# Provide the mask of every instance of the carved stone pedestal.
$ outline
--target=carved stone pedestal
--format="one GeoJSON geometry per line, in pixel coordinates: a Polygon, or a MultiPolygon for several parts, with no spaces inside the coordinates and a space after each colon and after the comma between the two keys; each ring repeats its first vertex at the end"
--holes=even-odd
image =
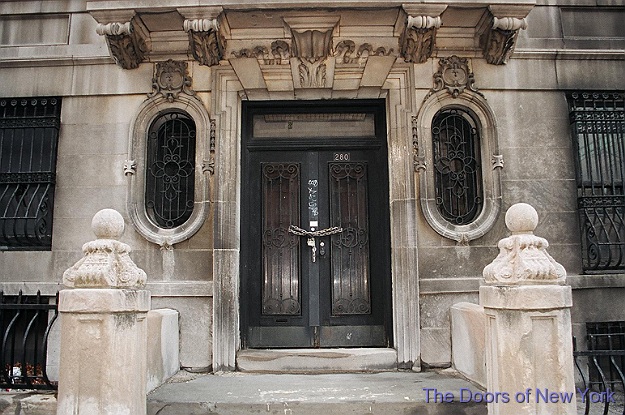
{"type": "Polygon", "coordinates": [[[58,395],[58,415],[80,414],[99,415],[134,415],[146,413],[146,379],[147,313],[150,307],[150,296],[148,290],[93,289],[61,290],[59,302],[61,333],[61,365],[58,395]]]}
{"type": "Polygon", "coordinates": [[[146,282],[146,274],[137,267],[128,255],[131,247],[117,240],[123,233],[125,223],[119,213],[109,208],[96,213],[92,222],[92,228],[98,239],[83,245],[84,257],[63,274],[63,284],[71,289],[60,291],[59,304],[61,332],[61,349],[57,415],[140,415],[146,413],[147,315],[150,306],[150,291],[140,289],[146,282]]]}
{"type": "Polygon", "coordinates": [[[488,414],[531,415],[576,414],[570,308],[572,304],[572,287],[564,285],[565,270],[546,252],[547,240],[532,235],[537,223],[537,212],[529,205],[519,204],[512,206],[506,215],[506,223],[513,236],[499,241],[500,255],[484,269],[485,286],[480,287],[480,301],[486,316],[486,355],[487,389],[492,395],[492,402],[488,403],[488,414]]]}

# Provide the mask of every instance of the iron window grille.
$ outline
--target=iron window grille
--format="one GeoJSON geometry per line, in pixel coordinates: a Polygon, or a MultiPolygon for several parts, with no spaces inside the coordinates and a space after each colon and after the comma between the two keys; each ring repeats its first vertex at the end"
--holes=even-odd
{"type": "Polygon", "coordinates": [[[442,109],[435,116],[432,123],[433,157],[434,165],[434,177],[436,196],[436,204],[441,215],[447,220],[456,225],[464,225],[470,223],[480,214],[483,203],[483,199],[478,128],[474,120],[469,113],[462,109],[442,109]]]}
{"type": "Polygon", "coordinates": [[[60,125],[61,98],[22,98],[20,99],[0,99],[0,250],[47,250],[51,248],[53,207],[58,137],[60,125]]]}
{"type": "Polygon", "coordinates": [[[152,124],[148,132],[146,183],[145,200],[148,217],[158,226],[165,229],[171,229],[181,225],[189,219],[193,211],[194,205],[196,128],[193,120],[187,114],[176,111],[172,111],[159,116],[152,124]]]}
{"type": "Polygon", "coordinates": [[[572,136],[576,152],[576,171],[578,208],[581,230],[582,262],[584,271],[588,273],[611,271],[622,271],[625,267],[625,224],[624,220],[625,196],[623,185],[625,181],[625,128],[624,93],[588,92],[573,92],[568,95],[572,136]]]}

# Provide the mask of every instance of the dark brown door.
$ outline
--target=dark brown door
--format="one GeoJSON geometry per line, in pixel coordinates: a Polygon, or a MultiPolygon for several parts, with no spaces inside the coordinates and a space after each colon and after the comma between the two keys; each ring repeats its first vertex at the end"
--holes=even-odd
{"type": "Polygon", "coordinates": [[[390,268],[389,264],[387,159],[384,140],[380,138],[340,142],[322,137],[277,148],[266,147],[271,140],[266,140],[258,147],[247,141],[242,189],[243,208],[241,269],[242,275],[243,338],[245,347],[383,347],[389,345],[389,304],[390,268]]]}

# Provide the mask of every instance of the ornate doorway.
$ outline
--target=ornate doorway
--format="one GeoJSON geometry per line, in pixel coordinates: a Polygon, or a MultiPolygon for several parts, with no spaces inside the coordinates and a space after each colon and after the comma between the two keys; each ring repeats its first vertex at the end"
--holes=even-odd
{"type": "Polygon", "coordinates": [[[387,347],[391,344],[390,261],[388,178],[384,100],[339,102],[317,101],[295,104],[291,102],[248,102],[243,105],[242,151],[241,302],[241,314],[243,346],[248,348],[311,347],[387,347]]]}

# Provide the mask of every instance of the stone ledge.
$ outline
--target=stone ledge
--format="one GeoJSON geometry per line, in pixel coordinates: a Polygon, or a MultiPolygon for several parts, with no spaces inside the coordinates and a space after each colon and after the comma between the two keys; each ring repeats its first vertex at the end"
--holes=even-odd
{"type": "Polygon", "coordinates": [[[315,373],[358,372],[373,372],[393,370],[397,370],[397,351],[389,348],[359,348],[355,349],[293,349],[271,350],[242,350],[237,353],[237,366],[240,371],[248,372],[277,373],[315,373]]]}
{"type": "Polygon", "coordinates": [[[567,275],[566,281],[574,290],[579,289],[613,288],[625,288],[625,274],[602,274],[598,275],[567,275]]]}
{"type": "Polygon", "coordinates": [[[480,287],[480,304],[486,309],[522,310],[526,311],[559,309],[564,308],[570,308],[572,305],[572,291],[570,286],[545,284],[543,285],[496,286],[494,285],[484,286],[480,287]]]}

